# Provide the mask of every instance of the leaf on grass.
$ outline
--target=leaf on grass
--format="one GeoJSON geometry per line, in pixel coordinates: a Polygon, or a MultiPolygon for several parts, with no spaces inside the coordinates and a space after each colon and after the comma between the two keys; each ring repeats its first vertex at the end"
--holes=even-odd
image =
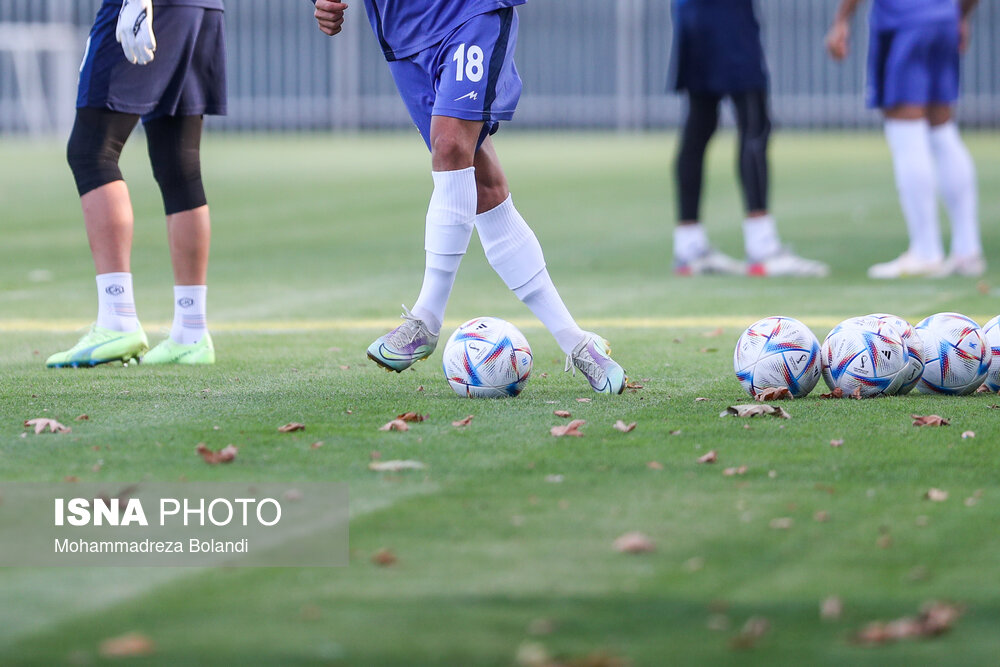
{"type": "Polygon", "coordinates": [[[965,431],[961,434],[961,438],[964,439],[968,439],[975,438],[976,435],[974,431],[968,430],[970,431],[965,431]]]}
{"type": "Polygon", "coordinates": [[[647,463],[647,467],[652,470],[663,470],[664,468],[663,464],[657,461],[651,461],[647,463]]]}
{"type": "Polygon", "coordinates": [[[820,618],[825,621],[835,621],[840,619],[843,611],[843,603],[841,598],[837,596],[831,596],[824,599],[820,605],[820,618]]]}
{"type": "Polygon", "coordinates": [[[860,386],[859,386],[851,393],[850,398],[856,400],[860,400],[862,399],[860,386]]]}
{"type": "Polygon", "coordinates": [[[82,414],[75,418],[75,421],[88,421],[90,416],[86,414],[82,414]]]}
{"type": "Polygon", "coordinates": [[[763,390],[755,395],[755,400],[761,403],[774,400],[790,400],[794,398],[787,387],[771,387],[763,390]]]}
{"type": "Polygon", "coordinates": [[[395,565],[398,561],[398,557],[390,550],[386,548],[381,548],[372,555],[371,562],[376,565],[382,567],[389,567],[395,565]]]}
{"type": "Polygon", "coordinates": [[[129,633],[120,636],[106,639],[101,642],[98,651],[101,657],[108,658],[123,658],[153,655],[156,649],[155,643],[146,635],[139,633],[129,633]]]}
{"type": "Polygon", "coordinates": [[[943,418],[938,415],[931,415],[923,416],[912,414],[913,424],[915,426],[946,426],[950,424],[949,420],[943,418]]]}
{"type": "Polygon", "coordinates": [[[843,391],[839,386],[829,393],[821,394],[819,398],[824,399],[841,399],[844,395],[843,391]]]}
{"type": "Polygon", "coordinates": [[[368,467],[370,471],[389,472],[395,472],[407,470],[422,470],[427,468],[426,464],[415,460],[390,460],[386,461],[373,461],[369,463],[368,467]]]}
{"type": "Polygon", "coordinates": [[[698,350],[702,353],[714,353],[718,352],[718,348],[710,347],[705,347],[698,350]]]}
{"type": "Polygon", "coordinates": [[[296,422],[291,422],[282,426],[278,427],[278,431],[282,433],[286,433],[300,431],[305,430],[306,426],[304,424],[296,422]]]}
{"type": "Polygon", "coordinates": [[[550,474],[545,477],[544,480],[547,483],[551,483],[556,484],[564,482],[564,476],[560,474],[550,474]]]}
{"type": "Polygon", "coordinates": [[[324,445],[324,441],[315,441],[317,442],[313,442],[310,446],[312,449],[316,449],[320,448],[324,445]]]}
{"type": "Polygon", "coordinates": [[[830,517],[829,513],[824,510],[820,510],[813,515],[814,521],[822,523],[829,521],[830,517]]]}
{"type": "Polygon", "coordinates": [[[47,429],[53,433],[67,433],[72,432],[70,428],[65,426],[56,420],[47,418],[36,418],[24,422],[24,427],[28,428],[33,427],[35,434],[40,434],[47,429]]]}
{"type": "Polygon", "coordinates": [[[409,425],[404,421],[400,419],[395,419],[378,428],[379,431],[409,431],[409,425]]]}
{"type": "Polygon", "coordinates": [[[765,617],[755,616],[748,619],[738,634],[730,642],[730,646],[734,649],[749,649],[754,647],[759,639],[766,635],[770,629],[770,622],[765,617]]]}
{"type": "Polygon", "coordinates": [[[713,330],[704,332],[701,335],[702,337],[707,338],[712,338],[722,336],[724,333],[724,328],[720,327],[713,330]]]}
{"type": "Polygon", "coordinates": [[[668,433],[672,436],[677,436],[682,434],[682,430],[676,429],[678,430],[672,430],[668,433]]]}
{"type": "Polygon", "coordinates": [[[980,393],[995,393],[985,384],[983,384],[978,387],[975,393],[979,394],[980,393]]]}
{"type": "Polygon", "coordinates": [[[717,462],[718,458],[717,452],[715,450],[711,450],[705,454],[697,459],[697,463],[708,464],[717,462]]]}
{"type": "Polygon", "coordinates": [[[396,419],[406,422],[422,422],[428,419],[429,415],[422,415],[418,413],[414,412],[407,412],[397,415],[396,419]]]}
{"type": "Polygon", "coordinates": [[[557,410],[552,413],[556,416],[563,418],[569,418],[572,416],[570,411],[566,410],[557,410]]]}
{"type": "Polygon", "coordinates": [[[835,439],[830,441],[830,446],[836,448],[843,446],[845,440],[841,439],[835,439]]]}
{"type": "Polygon", "coordinates": [[[196,451],[207,464],[231,463],[236,457],[238,452],[238,448],[231,444],[217,451],[211,449],[204,443],[199,443],[196,447],[196,451]]]}
{"type": "Polygon", "coordinates": [[[789,517],[779,517],[772,519],[769,523],[769,528],[777,530],[787,530],[791,528],[794,522],[793,518],[789,517]]]}
{"type": "Polygon", "coordinates": [[[723,469],[723,476],[731,476],[744,475],[748,470],[748,466],[742,465],[738,467],[731,467],[723,469]]]}
{"type": "Polygon", "coordinates": [[[709,399],[705,397],[697,397],[693,400],[696,402],[705,402],[709,401],[709,399]]]}
{"type": "Polygon", "coordinates": [[[585,434],[578,430],[581,427],[586,424],[586,420],[576,419],[563,426],[555,426],[550,429],[551,435],[557,437],[571,436],[572,437],[581,437],[585,434]]]}
{"type": "Polygon", "coordinates": [[[886,622],[879,621],[870,623],[860,630],[853,638],[856,643],[864,645],[882,645],[906,639],[937,637],[949,631],[964,611],[959,605],[936,601],[925,604],[917,617],[905,617],[886,622]]]}
{"type": "Polygon", "coordinates": [[[731,406],[727,407],[726,411],[720,413],[720,417],[735,416],[739,418],[749,418],[761,415],[772,415],[779,418],[786,419],[791,419],[791,415],[781,407],[760,403],[762,404],[754,404],[731,406]]]}
{"type": "Polygon", "coordinates": [[[461,427],[468,426],[474,418],[474,415],[469,415],[462,419],[454,421],[451,423],[453,427],[461,427]]]}
{"type": "Polygon", "coordinates": [[[632,431],[636,428],[637,424],[636,422],[632,422],[627,424],[621,420],[617,420],[613,426],[613,428],[623,433],[628,433],[632,431]]]}
{"type": "Polygon", "coordinates": [[[576,402],[581,403],[591,403],[593,399],[589,398],[578,398],[577,397],[576,402]]]}
{"type": "Polygon", "coordinates": [[[626,383],[625,388],[631,391],[637,391],[643,389],[644,385],[634,382],[630,381],[626,383]]]}
{"type": "Polygon", "coordinates": [[[640,532],[634,531],[622,535],[615,540],[613,545],[615,550],[621,553],[646,553],[656,551],[655,543],[647,536],[640,532]]]}
{"type": "Polygon", "coordinates": [[[925,493],[924,498],[935,502],[943,502],[947,500],[949,496],[948,492],[937,488],[932,487],[925,493]]]}

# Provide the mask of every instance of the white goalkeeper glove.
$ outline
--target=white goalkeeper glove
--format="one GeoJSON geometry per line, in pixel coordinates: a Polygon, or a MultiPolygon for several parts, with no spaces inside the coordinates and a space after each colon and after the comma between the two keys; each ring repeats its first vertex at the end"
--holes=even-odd
{"type": "Polygon", "coordinates": [[[123,0],[117,24],[116,35],[117,40],[121,45],[126,58],[131,64],[145,65],[153,60],[156,47],[156,42],[152,27],[153,13],[152,0],[123,0]]]}

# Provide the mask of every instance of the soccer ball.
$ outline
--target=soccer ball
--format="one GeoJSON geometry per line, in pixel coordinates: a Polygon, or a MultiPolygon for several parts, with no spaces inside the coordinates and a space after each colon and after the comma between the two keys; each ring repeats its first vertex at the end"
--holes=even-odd
{"type": "Polygon", "coordinates": [[[443,368],[445,376],[451,386],[460,396],[472,398],[500,398],[517,396],[527,383],[532,367],[532,354],[528,342],[521,332],[509,322],[494,317],[481,317],[465,322],[451,335],[445,346],[443,356],[443,368]]]}
{"type": "Polygon", "coordinates": [[[846,320],[835,327],[827,337],[822,346],[822,372],[827,385],[832,389],[840,388],[847,396],[858,390],[862,398],[895,395],[908,377],[906,372],[910,356],[899,332],[887,322],[875,317],[858,317],[846,320]]]}
{"type": "Polygon", "coordinates": [[[763,319],[751,325],[739,338],[734,353],[734,368],[737,378],[745,390],[753,397],[766,388],[787,387],[794,398],[802,398],[809,394],[817,384],[820,376],[819,343],[812,331],[800,322],[791,318],[775,316],[763,319]]]}
{"type": "Polygon", "coordinates": [[[985,381],[991,365],[992,354],[977,323],[966,316],[956,313],[939,313],[926,318],[917,325],[916,329],[924,344],[925,368],[918,387],[919,392],[929,394],[934,393],[954,395],[970,395],[985,381]]]}
{"type": "Polygon", "coordinates": [[[990,320],[983,328],[983,333],[985,340],[991,351],[991,361],[985,384],[987,388],[994,392],[1000,391],[1000,315],[990,320]]]}
{"type": "Polygon", "coordinates": [[[919,336],[909,322],[896,316],[888,314],[874,314],[869,316],[884,322],[895,329],[899,334],[909,354],[909,361],[905,372],[906,378],[897,393],[903,395],[910,393],[918,384],[923,372],[925,365],[924,361],[923,344],[919,336]]]}

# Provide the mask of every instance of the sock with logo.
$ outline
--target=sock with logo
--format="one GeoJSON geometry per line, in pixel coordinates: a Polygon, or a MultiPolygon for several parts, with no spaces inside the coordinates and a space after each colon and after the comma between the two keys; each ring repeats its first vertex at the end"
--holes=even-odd
{"type": "Polygon", "coordinates": [[[136,312],[131,273],[108,273],[96,275],[99,310],[97,320],[97,327],[124,332],[133,332],[140,327],[136,312]]]}
{"type": "Polygon", "coordinates": [[[188,345],[198,343],[207,332],[206,315],[206,301],[207,287],[202,285],[194,286],[174,286],[174,315],[170,338],[176,343],[188,345]]]}

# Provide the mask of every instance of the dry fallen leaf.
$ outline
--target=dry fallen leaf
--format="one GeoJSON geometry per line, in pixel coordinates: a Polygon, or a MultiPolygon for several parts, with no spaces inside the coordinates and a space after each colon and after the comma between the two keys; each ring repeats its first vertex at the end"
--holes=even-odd
{"type": "Polygon", "coordinates": [[[934,502],[943,502],[947,500],[949,496],[948,492],[937,488],[932,487],[924,495],[925,498],[934,502]]]}
{"type": "Polygon", "coordinates": [[[570,411],[564,410],[557,410],[552,413],[556,416],[563,418],[569,418],[572,416],[570,411]]]}
{"type": "Polygon", "coordinates": [[[461,427],[468,426],[474,418],[474,415],[469,415],[461,420],[453,421],[452,424],[453,427],[461,427]]]}
{"type": "Polygon", "coordinates": [[[422,422],[426,420],[430,415],[422,415],[418,413],[414,412],[406,412],[401,414],[397,415],[396,419],[406,422],[422,422]]]}
{"type": "Polygon", "coordinates": [[[771,387],[758,392],[755,396],[755,400],[762,403],[773,400],[790,400],[794,398],[787,387],[771,387]]]}
{"type": "Polygon", "coordinates": [[[398,560],[397,556],[390,550],[386,548],[381,548],[372,555],[371,560],[372,563],[381,567],[389,567],[396,564],[398,560]]]}
{"type": "Polygon", "coordinates": [[[651,461],[647,463],[647,467],[652,470],[663,470],[664,468],[663,464],[657,461],[651,461]]]}
{"type": "Polygon", "coordinates": [[[718,352],[718,348],[710,347],[705,347],[698,350],[702,353],[714,353],[718,352]]]}
{"type": "Polygon", "coordinates": [[[843,446],[845,440],[841,439],[835,439],[830,441],[830,446],[836,448],[843,446]]]}
{"type": "Polygon", "coordinates": [[[316,449],[320,448],[324,445],[324,441],[315,441],[317,442],[313,442],[310,446],[312,449],[316,449]]]}
{"type": "Polygon", "coordinates": [[[772,415],[784,419],[791,419],[791,415],[781,407],[760,403],[762,404],[756,404],[729,406],[724,412],[720,413],[720,417],[724,417],[732,415],[741,418],[748,418],[760,415],[772,415]]]}
{"type": "Polygon", "coordinates": [[[739,634],[730,641],[731,647],[735,649],[749,649],[754,647],[759,639],[763,637],[770,629],[770,622],[764,617],[755,616],[748,619],[741,630],[739,634]]]}
{"type": "Polygon", "coordinates": [[[644,385],[634,382],[628,381],[624,387],[632,393],[633,393],[644,388],[644,385]]]}
{"type": "Polygon", "coordinates": [[[748,466],[742,465],[738,467],[731,467],[723,469],[723,476],[729,476],[744,475],[748,470],[748,466]]]}
{"type": "Polygon", "coordinates": [[[614,542],[614,549],[619,552],[624,553],[643,553],[655,551],[655,544],[649,537],[640,532],[629,532],[618,537],[614,542]]]}
{"type": "Polygon", "coordinates": [[[230,463],[236,458],[238,452],[238,448],[231,444],[217,451],[212,450],[204,443],[199,443],[196,447],[196,452],[202,457],[205,462],[209,464],[230,463]]]}
{"type": "Polygon", "coordinates": [[[829,521],[830,516],[828,512],[824,510],[820,510],[815,513],[813,517],[814,521],[822,523],[829,521]]]}
{"type": "Polygon", "coordinates": [[[843,603],[840,597],[836,596],[830,596],[822,601],[820,607],[820,616],[822,620],[829,621],[835,621],[840,619],[843,611],[843,603]]]}
{"type": "Polygon", "coordinates": [[[155,643],[146,635],[139,633],[130,633],[103,640],[100,644],[98,652],[102,658],[122,658],[152,655],[156,649],[155,643]]]}
{"type": "Polygon", "coordinates": [[[962,613],[963,609],[956,605],[944,602],[931,602],[924,605],[918,617],[904,617],[888,622],[874,622],[867,625],[854,636],[854,642],[864,645],[880,645],[890,643],[904,639],[937,637],[949,631],[962,613]]]}
{"type": "Polygon", "coordinates": [[[577,397],[576,402],[581,403],[591,403],[593,399],[589,398],[578,398],[577,397]]]}
{"type": "Polygon", "coordinates": [[[90,416],[86,414],[82,414],[75,418],[75,421],[88,421],[90,416]]]}
{"type": "Polygon", "coordinates": [[[305,424],[300,423],[296,422],[292,422],[279,427],[278,430],[279,432],[284,433],[294,432],[304,430],[306,428],[305,424]]]}
{"type": "Polygon", "coordinates": [[[709,399],[705,397],[697,397],[693,400],[695,400],[695,402],[705,402],[709,401],[709,399]]]}
{"type": "Polygon", "coordinates": [[[700,336],[707,338],[712,338],[722,336],[724,333],[724,328],[720,327],[713,330],[704,332],[700,336]]]}
{"type": "Polygon", "coordinates": [[[409,425],[404,421],[400,419],[395,419],[378,428],[381,431],[409,431],[409,425]]]}
{"type": "Polygon", "coordinates": [[[697,459],[697,463],[709,464],[717,462],[718,458],[717,452],[715,450],[711,450],[705,454],[697,459]]]}
{"type": "Polygon", "coordinates": [[[413,460],[396,460],[380,461],[376,460],[369,463],[368,468],[372,471],[396,472],[406,470],[422,470],[427,468],[426,464],[413,460]]]}
{"type": "Polygon", "coordinates": [[[776,530],[787,530],[791,528],[794,522],[794,520],[790,517],[779,517],[771,520],[769,523],[769,527],[776,530]]]}
{"type": "Polygon", "coordinates": [[[682,430],[676,429],[678,430],[672,430],[668,433],[672,436],[677,436],[682,434],[682,430]]]}
{"type": "Polygon", "coordinates": [[[975,438],[976,435],[974,431],[968,430],[970,431],[965,431],[961,434],[961,438],[964,439],[968,439],[975,438]]]}
{"type": "Polygon", "coordinates": [[[946,426],[950,424],[949,420],[943,418],[938,415],[931,415],[923,416],[912,414],[913,424],[915,426],[946,426]]]}
{"type": "Polygon", "coordinates": [[[569,436],[576,437],[581,437],[585,434],[581,432],[580,433],[579,428],[586,424],[585,420],[576,419],[563,426],[555,426],[550,429],[551,435],[557,437],[569,436]]]}
{"type": "Polygon", "coordinates": [[[56,420],[47,418],[36,418],[24,422],[24,428],[34,427],[35,434],[40,434],[47,429],[53,433],[67,433],[72,432],[70,428],[65,426],[56,420]]]}
{"type": "Polygon", "coordinates": [[[844,394],[841,388],[837,387],[829,393],[821,394],[820,397],[822,399],[842,399],[844,394]]]}
{"type": "Polygon", "coordinates": [[[636,428],[637,424],[636,422],[632,422],[628,424],[621,420],[617,420],[613,426],[617,430],[623,433],[628,433],[632,431],[636,428]]]}

